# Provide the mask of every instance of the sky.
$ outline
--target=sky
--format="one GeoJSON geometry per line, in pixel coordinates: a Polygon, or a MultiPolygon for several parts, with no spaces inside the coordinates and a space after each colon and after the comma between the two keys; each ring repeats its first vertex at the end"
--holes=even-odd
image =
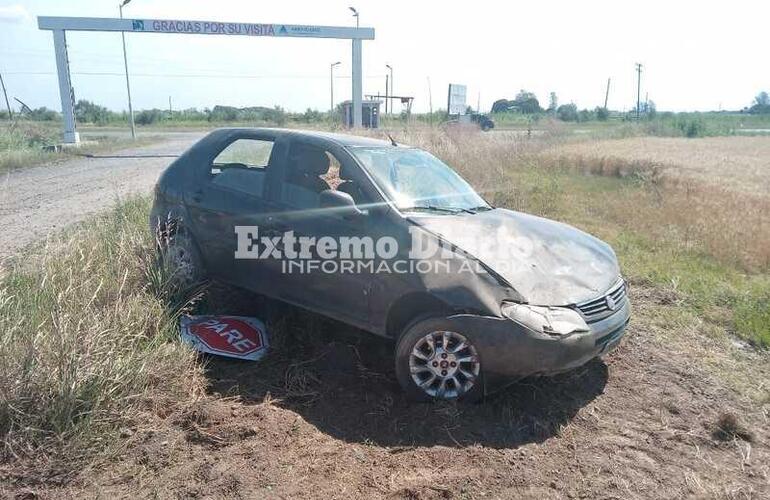
{"type": "MultiPolygon", "coordinates": [[[[760,90],[770,90],[770,70],[767,36],[770,2],[737,0],[722,2],[678,0],[633,2],[619,0],[459,1],[286,0],[271,2],[252,0],[133,0],[124,9],[124,17],[313,25],[355,26],[349,5],[359,9],[361,26],[375,28],[375,40],[363,42],[364,94],[385,93],[386,63],[394,68],[394,93],[415,97],[414,111],[445,108],[448,83],[467,84],[468,105],[488,111],[495,99],[512,99],[521,88],[535,93],[545,108],[550,91],[556,92],[560,104],[573,102],[583,109],[603,105],[607,81],[611,77],[609,108],[619,110],[632,109],[636,101],[636,62],[643,64],[641,95],[655,102],[659,110],[686,111],[744,108],[760,90]]],[[[351,42],[347,40],[130,33],[126,35],[134,109],[168,108],[170,97],[173,109],[213,107],[216,103],[237,106],[280,106],[291,111],[330,108],[329,67],[334,61],[343,63],[335,69],[334,88],[335,102],[351,98],[351,42]]],[[[36,16],[118,17],[118,0],[0,0],[0,69],[11,100],[18,98],[33,108],[43,106],[60,110],[51,32],[38,30],[36,16]]],[[[117,110],[127,109],[120,34],[69,32],[67,36],[75,98],[87,99],[117,110]]]]}

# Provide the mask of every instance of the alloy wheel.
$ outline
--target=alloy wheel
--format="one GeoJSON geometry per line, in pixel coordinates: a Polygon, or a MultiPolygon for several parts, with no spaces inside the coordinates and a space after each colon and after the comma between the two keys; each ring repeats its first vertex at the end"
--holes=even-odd
{"type": "Polygon", "coordinates": [[[481,366],[476,349],[467,338],[457,333],[448,331],[434,331],[423,337],[416,342],[410,354],[409,361],[409,366],[412,379],[417,386],[429,396],[441,399],[456,399],[471,390],[478,380],[481,366]]]}

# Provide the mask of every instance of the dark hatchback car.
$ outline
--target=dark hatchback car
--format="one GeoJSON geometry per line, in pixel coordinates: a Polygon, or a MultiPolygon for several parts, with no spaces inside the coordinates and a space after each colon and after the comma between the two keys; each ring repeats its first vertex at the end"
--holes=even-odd
{"type": "Polygon", "coordinates": [[[209,277],[305,308],[395,341],[395,371],[404,390],[415,399],[476,399],[498,383],[533,375],[550,375],[575,368],[616,348],[629,321],[630,306],[615,254],[606,243],[565,224],[488,205],[453,169],[425,151],[372,138],[295,130],[244,128],[215,130],[170,164],[158,180],[150,223],[154,230],[174,230],[165,251],[181,280],[192,282],[209,277]]]}

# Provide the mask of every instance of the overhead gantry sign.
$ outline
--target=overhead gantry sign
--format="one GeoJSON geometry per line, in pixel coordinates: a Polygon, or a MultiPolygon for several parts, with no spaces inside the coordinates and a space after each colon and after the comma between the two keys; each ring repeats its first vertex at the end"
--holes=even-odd
{"type": "Polygon", "coordinates": [[[53,35],[63,119],[63,142],[68,143],[79,143],[79,135],[76,129],[74,110],[74,96],[71,83],[66,41],[66,31],[88,31],[150,33],[253,36],[348,39],[352,40],[352,93],[354,126],[358,127],[362,126],[362,40],[374,40],[374,28],[364,28],[279,24],[246,23],[158,19],[139,19],[60,17],[48,17],[40,16],[38,20],[39,29],[52,31],[53,35]]]}

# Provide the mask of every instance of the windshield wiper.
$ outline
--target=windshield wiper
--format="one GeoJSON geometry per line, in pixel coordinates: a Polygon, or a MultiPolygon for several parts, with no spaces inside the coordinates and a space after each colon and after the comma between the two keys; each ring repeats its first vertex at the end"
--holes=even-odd
{"type": "Polygon", "coordinates": [[[494,209],[494,207],[487,205],[482,205],[480,206],[474,207],[467,209],[468,211],[472,213],[476,213],[484,211],[489,211],[494,209]]]}
{"type": "Polygon", "coordinates": [[[439,212],[452,214],[456,214],[462,211],[467,211],[464,209],[460,209],[441,207],[433,205],[418,205],[416,206],[407,207],[400,209],[403,211],[414,211],[419,210],[439,212]]]}

